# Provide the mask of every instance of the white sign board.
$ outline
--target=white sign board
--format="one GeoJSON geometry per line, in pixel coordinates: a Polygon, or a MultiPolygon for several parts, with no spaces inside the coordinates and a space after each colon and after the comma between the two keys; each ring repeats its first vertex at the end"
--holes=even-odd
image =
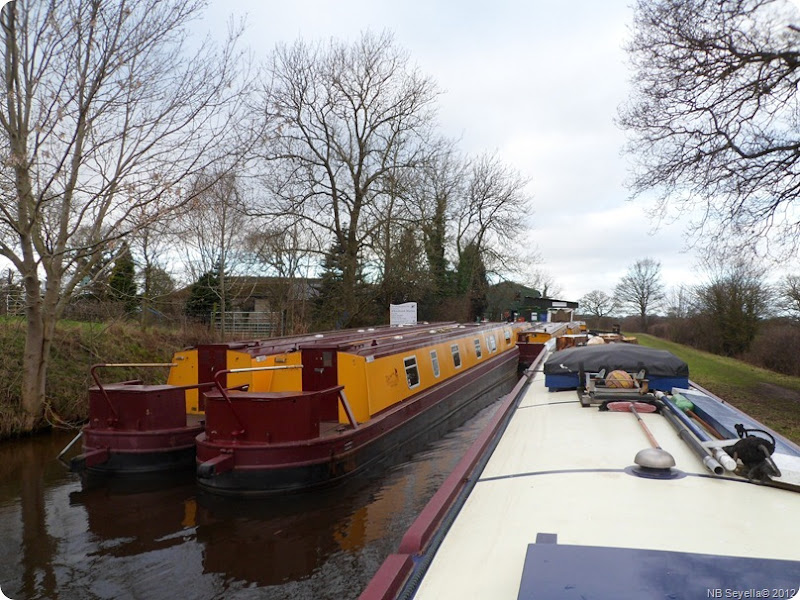
{"type": "Polygon", "coordinates": [[[390,326],[407,325],[415,325],[417,322],[417,302],[408,302],[403,304],[390,304],[390,326]]]}

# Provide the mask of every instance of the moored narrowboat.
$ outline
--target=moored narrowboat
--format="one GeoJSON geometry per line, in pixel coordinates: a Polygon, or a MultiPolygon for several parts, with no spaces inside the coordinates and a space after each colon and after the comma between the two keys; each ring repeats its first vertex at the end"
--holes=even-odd
{"type": "MultiPolygon", "coordinates": [[[[339,342],[394,337],[400,332],[409,335],[431,329],[429,324],[399,328],[384,326],[366,329],[351,329],[248,341],[198,345],[175,353],[171,363],[99,364],[92,367],[91,376],[96,385],[89,389],[89,420],[81,431],[60,454],[60,460],[78,441],[82,440],[82,452],[67,464],[73,472],[100,475],[151,475],[155,473],[195,468],[195,438],[203,429],[202,390],[216,386],[214,375],[220,371],[258,366],[280,367],[300,364],[299,345],[330,344],[339,342]],[[154,385],[135,380],[102,384],[100,372],[106,378],[109,372],[120,368],[135,369],[169,367],[169,373],[166,384],[154,385]]],[[[269,372],[223,375],[219,381],[225,387],[247,386],[262,391],[278,392],[297,389],[302,383],[299,370],[280,370],[269,372]]],[[[457,328],[456,323],[444,323],[437,326],[442,330],[457,328]]]]}
{"type": "Polygon", "coordinates": [[[520,352],[519,365],[521,370],[527,367],[536,359],[547,344],[556,345],[559,350],[564,348],[584,345],[589,341],[585,321],[575,320],[574,309],[557,308],[549,310],[541,315],[547,320],[533,322],[530,327],[519,333],[517,344],[520,352]]]}
{"type": "Polygon", "coordinates": [[[513,323],[477,324],[430,326],[425,330],[396,330],[394,336],[364,336],[360,339],[323,341],[299,345],[299,363],[227,369],[217,373],[218,388],[203,393],[206,423],[205,431],[197,437],[197,480],[201,487],[223,494],[258,494],[300,490],[329,484],[404,455],[469,417],[515,383],[517,366],[516,334],[528,325],[513,323]],[[292,372],[301,380],[294,390],[269,391],[259,381],[261,377],[292,372]],[[252,384],[245,390],[223,385],[222,377],[252,377],[252,384]]]}
{"type": "Polygon", "coordinates": [[[61,452],[60,459],[79,438],[83,438],[83,452],[71,459],[69,465],[72,472],[105,475],[132,474],[149,474],[166,471],[185,469],[195,461],[195,438],[204,428],[199,418],[186,415],[186,390],[195,390],[203,384],[191,384],[184,386],[143,384],[141,380],[135,380],[103,385],[98,373],[101,368],[116,368],[171,367],[171,363],[161,364],[149,363],[145,364],[97,364],[90,369],[96,385],[89,390],[89,421],[74,440],[61,452]]]}

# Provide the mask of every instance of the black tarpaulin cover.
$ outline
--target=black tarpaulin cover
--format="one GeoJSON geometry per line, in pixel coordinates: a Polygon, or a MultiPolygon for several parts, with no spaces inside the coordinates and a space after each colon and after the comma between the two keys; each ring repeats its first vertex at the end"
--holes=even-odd
{"type": "Polygon", "coordinates": [[[556,352],[544,363],[544,374],[555,375],[577,373],[582,370],[591,373],[606,369],[606,373],[619,368],[629,372],[636,372],[644,368],[648,376],[665,377],[689,377],[688,364],[667,351],[654,349],[632,344],[615,343],[593,346],[574,347],[556,352]]]}

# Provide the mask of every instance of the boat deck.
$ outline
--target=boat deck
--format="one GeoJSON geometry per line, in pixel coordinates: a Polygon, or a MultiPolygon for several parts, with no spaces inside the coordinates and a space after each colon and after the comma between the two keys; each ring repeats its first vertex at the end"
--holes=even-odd
{"type": "MultiPolygon", "coordinates": [[[[413,597],[419,600],[450,598],[680,598],[741,597],[732,593],[741,587],[795,590],[800,582],[800,493],[750,483],[735,476],[713,476],[660,414],[641,414],[659,444],[674,457],[681,476],[670,480],[644,478],[630,473],[635,454],[651,445],[632,412],[602,412],[581,406],[575,391],[549,392],[542,373],[535,374],[499,442],[445,536],[413,597]]],[[[771,595],[742,597],[793,597],[787,591],[771,595]]]]}

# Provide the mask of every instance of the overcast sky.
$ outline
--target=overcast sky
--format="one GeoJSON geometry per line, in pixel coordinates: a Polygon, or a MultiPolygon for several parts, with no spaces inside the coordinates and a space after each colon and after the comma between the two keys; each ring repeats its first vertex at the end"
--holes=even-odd
{"type": "Polygon", "coordinates": [[[219,32],[229,16],[247,16],[246,43],[257,57],[266,56],[277,43],[297,40],[357,39],[362,31],[392,30],[398,45],[409,51],[412,60],[441,86],[440,122],[445,134],[460,139],[460,148],[469,155],[492,151],[532,180],[528,189],[534,213],[525,217],[530,227],[525,246],[537,247],[542,262],[534,267],[547,271],[560,287],[562,299],[575,300],[595,288],[611,294],[617,281],[637,259],[648,257],[661,261],[663,282],[668,286],[691,282],[697,261],[693,252],[684,252],[684,222],[659,225],[650,220],[645,202],[630,203],[624,184],[628,160],[620,154],[625,136],[613,123],[617,108],[627,95],[629,74],[623,49],[632,17],[629,0],[617,0],[452,2],[421,0],[398,2],[341,0],[337,2],[302,0],[283,3],[254,0],[212,0],[205,24],[219,32]]]}

